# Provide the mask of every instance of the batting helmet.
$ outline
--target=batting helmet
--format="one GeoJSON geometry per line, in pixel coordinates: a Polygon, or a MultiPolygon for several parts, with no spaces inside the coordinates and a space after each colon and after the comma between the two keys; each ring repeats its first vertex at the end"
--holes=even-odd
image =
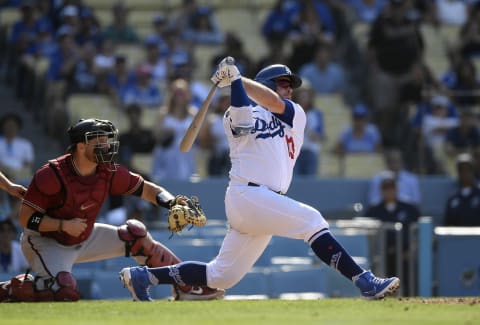
{"type": "Polygon", "coordinates": [[[90,140],[94,138],[107,137],[107,141],[103,140],[99,141],[95,144],[94,151],[96,157],[97,163],[113,163],[118,153],[119,145],[117,128],[113,124],[113,123],[107,120],[93,119],[81,119],[67,130],[70,140],[71,145],[69,148],[69,152],[73,148],[75,144],[82,142],[86,143],[90,140]]]}
{"type": "Polygon", "coordinates": [[[275,84],[274,79],[281,77],[287,77],[291,80],[291,84],[292,88],[296,88],[300,87],[302,83],[302,79],[298,76],[292,73],[290,69],[286,66],[281,64],[274,64],[266,67],[259,71],[255,77],[254,80],[268,87],[273,90],[275,90],[275,84]]]}

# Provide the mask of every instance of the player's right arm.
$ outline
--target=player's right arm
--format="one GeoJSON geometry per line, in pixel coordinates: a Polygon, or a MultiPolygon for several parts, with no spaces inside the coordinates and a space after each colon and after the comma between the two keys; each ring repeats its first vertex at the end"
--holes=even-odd
{"type": "Polygon", "coordinates": [[[49,207],[58,206],[58,195],[61,190],[61,185],[56,175],[52,169],[46,165],[38,170],[35,174],[24,197],[19,213],[19,222],[22,227],[40,232],[63,231],[72,236],[78,236],[87,228],[86,220],[78,218],[68,220],[53,218],[47,215],[46,212],[49,207]]]}

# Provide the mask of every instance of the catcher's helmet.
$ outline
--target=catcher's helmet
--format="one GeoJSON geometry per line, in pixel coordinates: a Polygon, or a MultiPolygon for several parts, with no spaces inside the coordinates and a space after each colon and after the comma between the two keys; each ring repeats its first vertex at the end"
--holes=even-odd
{"type": "Polygon", "coordinates": [[[103,139],[95,144],[94,151],[97,163],[113,163],[115,160],[118,153],[119,146],[118,135],[118,131],[111,121],[106,120],[94,119],[81,119],[67,130],[70,140],[71,145],[69,149],[70,152],[74,145],[81,142],[88,143],[88,141],[94,138],[107,137],[106,141],[103,139]]]}
{"type": "Polygon", "coordinates": [[[275,84],[274,79],[281,77],[287,77],[291,80],[291,84],[292,88],[296,88],[300,87],[302,83],[302,79],[298,76],[292,73],[290,69],[286,66],[281,64],[274,64],[266,67],[259,71],[255,77],[254,80],[268,87],[273,90],[275,90],[275,84]]]}

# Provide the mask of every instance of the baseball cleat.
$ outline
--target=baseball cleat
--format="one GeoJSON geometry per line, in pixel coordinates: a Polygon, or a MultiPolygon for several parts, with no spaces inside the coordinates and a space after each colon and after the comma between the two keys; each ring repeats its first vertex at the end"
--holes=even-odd
{"type": "Polygon", "coordinates": [[[125,268],[121,270],[119,274],[120,280],[123,284],[125,288],[129,290],[132,296],[134,301],[153,301],[149,293],[149,291],[151,284],[149,279],[147,267],[135,267],[125,268]]]}
{"type": "Polygon", "coordinates": [[[367,299],[381,299],[388,295],[392,294],[399,288],[400,284],[399,278],[395,277],[387,278],[385,279],[374,276],[372,272],[366,271],[355,278],[354,283],[360,290],[363,297],[367,299]]]}
{"type": "Polygon", "coordinates": [[[185,287],[174,286],[174,293],[173,291],[174,300],[190,301],[207,300],[223,299],[225,294],[225,290],[221,289],[217,289],[211,288],[207,286],[183,286],[185,287]]]}

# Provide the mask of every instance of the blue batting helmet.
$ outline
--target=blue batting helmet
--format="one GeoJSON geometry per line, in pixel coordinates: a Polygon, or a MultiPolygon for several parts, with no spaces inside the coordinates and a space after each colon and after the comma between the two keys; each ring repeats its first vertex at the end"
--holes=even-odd
{"type": "Polygon", "coordinates": [[[286,66],[281,64],[274,64],[266,67],[259,71],[255,77],[254,80],[268,87],[273,90],[275,90],[275,84],[274,79],[281,77],[287,77],[291,80],[291,84],[292,88],[296,88],[300,87],[302,83],[302,79],[298,76],[292,73],[290,69],[286,66]]]}

